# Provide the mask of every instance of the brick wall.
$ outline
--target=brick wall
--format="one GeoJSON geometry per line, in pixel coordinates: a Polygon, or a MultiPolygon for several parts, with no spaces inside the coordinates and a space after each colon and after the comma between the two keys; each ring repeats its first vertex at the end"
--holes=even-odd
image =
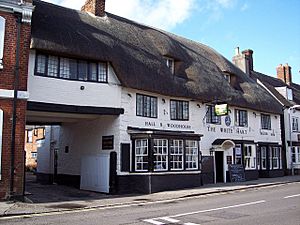
{"type": "MultiPolygon", "coordinates": [[[[0,11],[0,15],[6,19],[5,26],[4,51],[3,64],[3,68],[0,72],[0,89],[14,90],[14,76],[16,57],[17,33],[17,28],[16,17],[10,13],[0,11]]],[[[11,139],[13,106],[13,99],[0,99],[0,107],[4,113],[2,157],[2,179],[0,182],[0,199],[8,197],[10,189],[10,179],[11,139]]],[[[16,137],[15,153],[14,188],[15,195],[23,195],[24,164],[24,146],[25,124],[26,100],[18,100],[17,103],[16,137]]],[[[27,78],[30,37],[30,24],[22,24],[21,29],[20,60],[19,83],[19,90],[27,91],[27,78]]]]}

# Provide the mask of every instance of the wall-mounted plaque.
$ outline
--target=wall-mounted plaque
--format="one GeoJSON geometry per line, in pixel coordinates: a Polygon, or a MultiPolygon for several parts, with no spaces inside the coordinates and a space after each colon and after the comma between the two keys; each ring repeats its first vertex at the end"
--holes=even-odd
{"type": "Polygon", "coordinates": [[[102,136],[102,150],[109,150],[114,149],[114,136],[112,135],[108,136],[102,136]]]}

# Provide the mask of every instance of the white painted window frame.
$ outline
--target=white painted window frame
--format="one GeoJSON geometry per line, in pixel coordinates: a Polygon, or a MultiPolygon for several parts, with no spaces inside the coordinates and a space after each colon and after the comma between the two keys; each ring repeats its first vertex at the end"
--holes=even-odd
{"type": "Polygon", "coordinates": [[[5,28],[5,18],[4,18],[0,16],[0,35],[1,33],[4,34],[0,36],[0,69],[3,69],[3,64],[4,48],[4,44],[5,28]]]}
{"type": "Polygon", "coordinates": [[[172,168],[169,169],[173,171],[183,170],[184,168],[184,163],[183,159],[184,155],[184,141],[180,139],[174,139],[170,141],[170,164],[173,165],[172,168]],[[181,164],[181,167],[177,166],[181,164]],[[177,160],[175,159],[176,157],[177,159],[177,160]],[[178,159],[179,157],[179,161],[178,159]],[[181,161],[180,159],[181,157],[181,161]]]}
{"type": "Polygon", "coordinates": [[[147,158],[148,158],[149,146],[148,139],[136,139],[135,142],[135,171],[142,171],[140,172],[148,171],[148,169],[143,169],[145,164],[147,164],[147,168],[149,164],[148,160],[144,161],[145,156],[147,158]],[[144,149],[147,151],[143,153],[141,151],[138,155],[137,150],[140,149],[144,149]],[[142,169],[138,169],[138,164],[142,164],[142,169]],[[141,142],[141,144],[138,148],[137,146],[137,143],[140,142],[141,142]],[[142,159],[142,161],[138,161],[137,158],[142,159]],[[146,143],[146,145],[142,145],[145,143],[146,143]]]}
{"type": "Polygon", "coordinates": [[[185,153],[186,161],[185,159],[186,166],[186,170],[197,170],[199,167],[199,146],[198,141],[194,140],[186,140],[185,147],[185,153]],[[194,144],[190,145],[188,144],[189,142],[194,144]],[[194,164],[197,167],[190,166],[194,164]]]}
{"type": "Polygon", "coordinates": [[[154,144],[153,147],[154,162],[153,160],[154,166],[154,171],[167,171],[168,169],[168,140],[166,139],[153,139],[154,144]],[[160,166],[164,164],[165,164],[165,168],[164,168],[160,166]]]}
{"type": "Polygon", "coordinates": [[[262,170],[266,170],[267,162],[267,156],[266,158],[267,151],[267,147],[261,147],[261,168],[262,170]],[[263,165],[263,161],[265,161],[265,166],[263,165]]]}
{"type": "Polygon", "coordinates": [[[249,145],[245,144],[244,147],[245,151],[244,149],[244,159],[245,169],[255,169],[256,167],[256,155],[255,146],[253,145],[249,145]]]}

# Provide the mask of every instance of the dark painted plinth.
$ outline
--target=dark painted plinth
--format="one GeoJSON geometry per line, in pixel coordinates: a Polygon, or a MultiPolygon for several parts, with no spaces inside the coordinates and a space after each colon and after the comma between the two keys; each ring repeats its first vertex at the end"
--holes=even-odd
{"type": "Polygon", "coordinates": [[[141,193],[145,194],[152,193],[169,190],[175,190],[187,188],[198,187],[203,185],[202,176],[199,172],[199,174],[180,174],[152,175],[132,175],[118,176],[117,188],[117,192],[121,194],[124,193],[141,193]]]}

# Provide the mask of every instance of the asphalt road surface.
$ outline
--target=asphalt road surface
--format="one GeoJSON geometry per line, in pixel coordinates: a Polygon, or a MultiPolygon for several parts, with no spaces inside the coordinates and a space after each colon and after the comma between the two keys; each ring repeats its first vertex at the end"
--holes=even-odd
{"type": "Polygon", "coordinates": [[[201,196],[173,201],[161,201],[155,203],[151,202],[143,204],[134,204],[118,207],[110,207],[102,209],[84,209],[72,212],[62,212],[58,213],[42,214],[25,218],[16,217],[14,218],[0,218],[0,224],[7,225],[70,225],[126,225],[132,224],[151,225],[177,224],[192,225],[221,225],[225,224],[258,225],[300,225],[300,182],[276,186],[219,194],[201,196]]]}

